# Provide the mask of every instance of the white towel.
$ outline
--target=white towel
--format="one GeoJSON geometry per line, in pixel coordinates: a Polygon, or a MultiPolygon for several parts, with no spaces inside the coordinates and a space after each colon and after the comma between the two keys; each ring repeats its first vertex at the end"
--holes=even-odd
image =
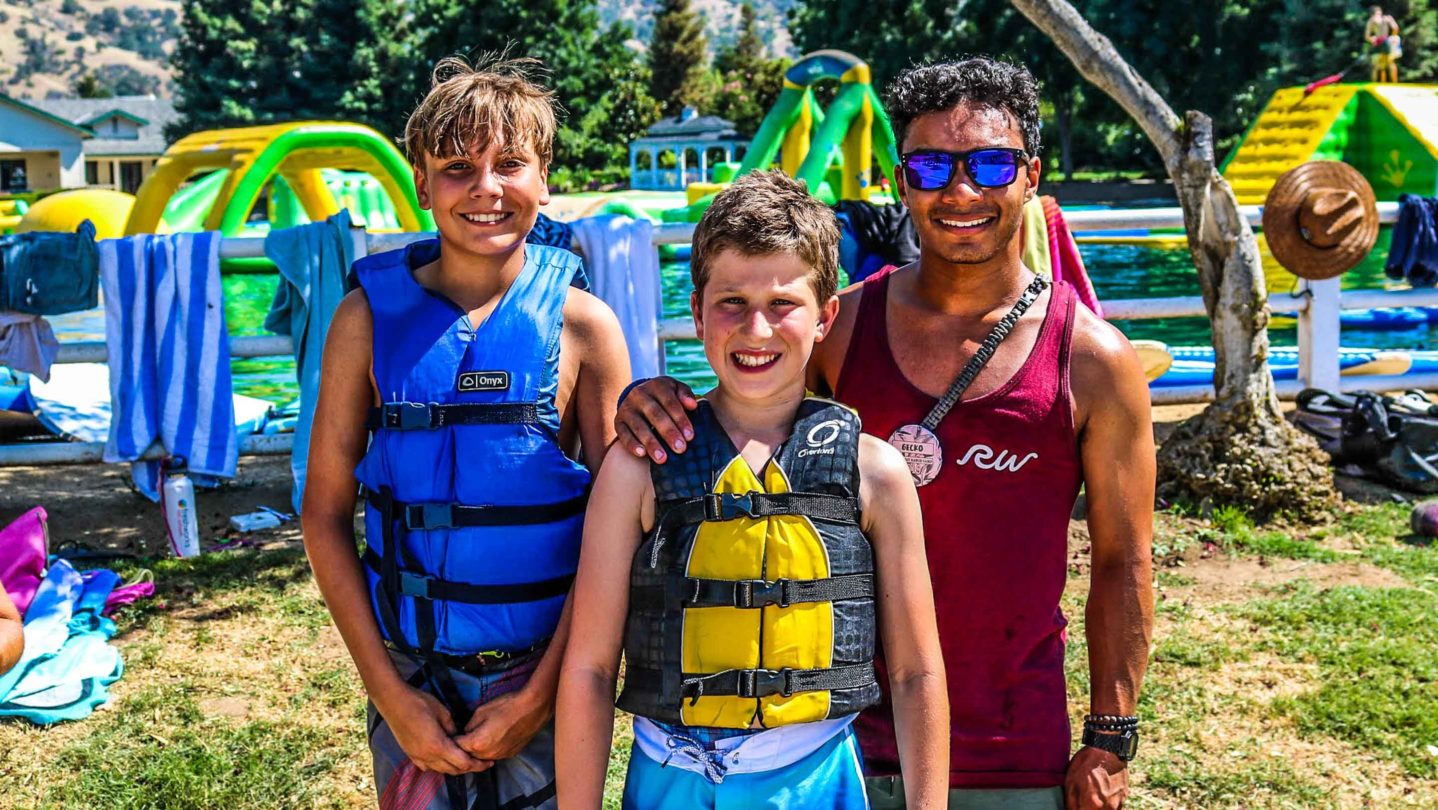
{"type": "Polygon", "coordinates": [[[571,224],[589,269],[595,294],[609,305],[617,316],[626,339],[632,373],[635,378],[655,377],[660,373],[658,323],[662,308],[658,255],[652,240],[653,225],[647,220],[635,220],[613,214],[576,220],[571,224]]]}
{"type": "MultiPolygon", "coordinates": [[[[158,440],[172,457],[183,457],[192,475],[233,478],[237,466],[238,438],[234,420],[229,347],[220,277],[218,233],[131,236],[99,243],[109,362],[112,416],[104,460],[110,462],[134,461],[158,440]]],[[[136,485],[153,500],[158,497],[159,462],[135,463],[133,472],[136,485]]]]}
{"type": "Polygon", "coordinates": [[[17,371],[33,374],[43,382],[49,382],[50,368],[59,349],[59,344],[50,324],[42,316],[16,312],[0,312],[0,364],[17,371]]]}

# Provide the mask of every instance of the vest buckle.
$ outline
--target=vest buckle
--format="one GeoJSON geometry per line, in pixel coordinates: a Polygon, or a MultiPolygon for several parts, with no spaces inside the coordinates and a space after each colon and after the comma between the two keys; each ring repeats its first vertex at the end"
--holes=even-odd
{"type": "Polygon", "coordinates": [[[387,410],[386,421],[392,427],[397,427],[402,430],[429,429],[434,427],[433,418],[435,412],[429,404],[412,402],[398,402],[386,407],[394,410],[387,410]]]}
{"type": "Polygon", "coordinates": [[[786,668],[779,670],[767,670],[763,669],[739,670],[736,688],[737,696],[743,698],[760,698],[777,694],[787,697],[792,695],[791,668],[786,668]]]}
{"type": "Polygon", "coordinates": [[[706,520],[713,521],[724,521],[736,519],[743,515],[753,519],[758,519],[762,516],[756,512],[756,508],[751,493],[736,495],[732,493],[720,493],[716,495],[711,494],[705,501],[706,520]]]}
{"type": "Polygon", "coordinates": [[[782,607],[788,607],[790,603],[786,580],[778,580],[772,583],[761,580],[742,580],[735,583],[735,607],[745,609],[775,605],[782,607]]]}
{"type": "Polygon", "coordinates": [[[430,584],[434,581],[432,577],[403,570],[399,572],[399,585],[401,594],[415,598],[430,599],[430,584]]]}
{"type": "Polygon", "coordinates": [[[456,524],[452,504],[444,503],[408,504],[404,511],[404,519],[406,530],[429,530],[445,528],[454,528],[456,524]]]}

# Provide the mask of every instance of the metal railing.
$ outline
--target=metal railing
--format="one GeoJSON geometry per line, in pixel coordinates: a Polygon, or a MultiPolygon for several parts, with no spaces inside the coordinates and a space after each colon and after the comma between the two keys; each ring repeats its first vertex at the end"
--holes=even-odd
{"type": "MultiPolygon", "coordinates": [[[[1414,388],[1438,389],[1438,373],[1386,376],[1340,376],[1339,339],[1341,310],[1438,305],[1438,289],[1342,292],[1339,278],[1316,282],[1302,281],[1295,293],[1271,294],[1268,301],[1271,312],[1298,317],[1299,371],[1297,380],[1277,382],[1279,397],[1291,398],[1306,386],[1345,391],[1364,389],[1381,391],[1414,388]]],[[[1181,208],[1067,211],[1064,218],[1072,231],[1090,233],[1114,230],[1182,228],[1184,224],[1181,208]]],[[[101,460],[103,443],[27,443],[0,446],[0,466],[69,463],[101,460]]],[[[1108,320],[1134,320],[1206,316],[1201,296],[1109,300],[1102,303],[1108,320]]],[[[231,357],[242,358],[292,355],[294,345],[288,336],[241,336],[231,338],[231,357]]],[[[1211,401],[1215,390],[1209,385],[1151,389],[1154,405],[1211,401]]],[[[55,363],[105,362],[108,355],[103,341],[62,343],[55,363]]],[[[285,454],[292,450],[292,436],[283,434],[245,437],[241,442],[241,455],[285,454]]],[[[658,352],[662,368],[666,342],[696,339],[695,330],[689,318],[663,319],[658,326],[658,352]]],[[[219,251],[222,258],[263,258],[264,238],[224,238],[219,251]]],[[[366,234],[366,253],[389,251],[432,235],[419,233],[366,234]]],[[[693,223],[665,223],[654,226],[653,244],[689,244],[694,231],[693,223]]],[[[1397,203],[1378,203],[1379,220],[1387,225],[1397,220],[1397,203]]],[[[1261,206],[1244,206],[1241,210],[1251,225],[1261,224],[1261,206]]],[[[162,455],[162,450],[152,446],[146,457],[162,455]]]]}

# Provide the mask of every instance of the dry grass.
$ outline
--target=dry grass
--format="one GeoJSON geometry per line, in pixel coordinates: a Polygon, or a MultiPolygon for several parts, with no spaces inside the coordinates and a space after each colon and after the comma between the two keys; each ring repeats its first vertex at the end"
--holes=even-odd
{"type": "MultiPolygon", "coordinates": [[[[1351,507],[1324,525],[1255,529],[1230,514],[1203,520],[1165,512],[1158,517],[1160,556],[1154,653],[1143,696],[1143,745],[1133,768],[1134,808],[1438,807],[1438,724],[1438,667],[1438,550],[1406,535],[1404,506],[1351,507]]],[[[264,545],[187,561],[155,562],[160,597],[120,616],[119,644],[128,668],[109,706],[88,720],[41,729],[17,722],[0,723],[0,807],[368,807],[375,801],[363,731],[363,693],[313,584],[293,529],[270,534],[264,545]]],[[[1076,523],[1071,538],[1074,568],[1064,606],[1070,618],[1070,698],[1076,719],[1088,704],[1082,604],[1087,586],[1087,533],[1076,523]]],[[[248,461],[238,486],[216,497],[207,537],[224,514],[285,502],[283,460],[248,461]]],[[[65,500],[52,521],[57,542],[86,526],[88,544],[123,546],[116,524],[96,525],[90,512],[65,500]]],[[[9,471],[0,490],[0,521],[25,507],[24,492],[64,474],[57,471],[9,471]]],[[[609,776],[610,806],[616,806],[629,748],[628,718],[620,718],[609,776]]],[[[142,503],[123,521],[147,549],[158,525],[142,503]]],[[[61,488],[92,499],[84,474],[71,473],[61,488]]],[[[97,511],[123,510],[124,492],[97,511]]]]}

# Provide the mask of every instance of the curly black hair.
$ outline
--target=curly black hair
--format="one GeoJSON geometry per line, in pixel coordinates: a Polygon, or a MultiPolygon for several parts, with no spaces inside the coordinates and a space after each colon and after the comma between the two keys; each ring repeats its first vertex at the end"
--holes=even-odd
{"type": "Polygon", "coordinates": [[[1008,112],[1018,121],[1026,152],[1037,156],[1041,146],[1037,81],[1026,68],[986,57],[972,57],[956,61],[946,61],[914,67],[898,74],[886,90],[885,106],[894,129],[897,145],[901,146],[914,119],[925,114],[949,110],[963,102],[1008,112]]]}

